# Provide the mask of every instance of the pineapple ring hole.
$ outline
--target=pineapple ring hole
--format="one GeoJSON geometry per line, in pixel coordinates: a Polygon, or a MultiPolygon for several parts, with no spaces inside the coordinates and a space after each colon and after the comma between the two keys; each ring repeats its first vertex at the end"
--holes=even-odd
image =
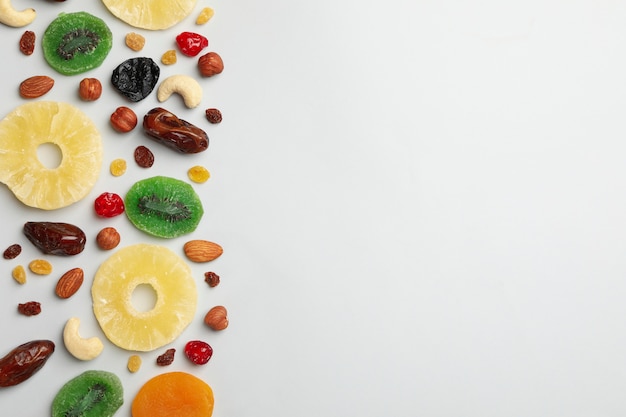
{"type": "Polygon", "coordinates": [[[158,297],[155,288],[151,284],[147,283],[141,283],[136,286],[133,290],[131,296],[131,301],[132,307],[139,312],[146,312],[150,311],[154,309],[156,305],[158,297]]]}
{"type": "Polygon", "coordinates": [[[37,149],[37,156],[39,161],[48,169],[53,169],[58,168],[61,164],[63,158],[63,154],[60,147],[56,143],[47,142],[39,145],[37,149]]]}

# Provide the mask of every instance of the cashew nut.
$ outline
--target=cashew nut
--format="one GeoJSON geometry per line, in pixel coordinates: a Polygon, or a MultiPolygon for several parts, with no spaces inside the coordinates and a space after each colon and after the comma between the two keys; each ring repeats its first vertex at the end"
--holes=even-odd
{"type": "Polygon", "coordinates": [[[192,77],[185,75],[174,75],[165,79],[160,85],[157,92],[157,99],[161,102],[165,101],[174,93],[180,94],[183,98],[185,106],[189,108],[193,108],[198,106],[202,99],[202,88],[198,82],[192,77]]]}
{"type": "Polygon", "coordinates": [[[64,343],[66,348],[72,355],[78,359],[85,361],[93,359],[100,355],[104,347],[102,341],[97,337],[92,337],[87,339],[80,337],[78,329],[81,321],[75,317],[68,320],[64,328],[63,337],[64,343]]]}
{"type": "Polygon", "coordinates": [[[15,9],[11,3],[11,0],[0,0],[0,22],[8,26],[15,27],[22,27],[27,25],[31,23],[36,17],[36,13],[34,9],[30,8],[19,11],[15,9]]]}

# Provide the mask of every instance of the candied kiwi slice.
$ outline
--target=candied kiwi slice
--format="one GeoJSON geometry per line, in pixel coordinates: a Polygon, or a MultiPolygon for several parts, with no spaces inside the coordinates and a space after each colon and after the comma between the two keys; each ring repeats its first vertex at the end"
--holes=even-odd
{"type": "Polygon", "coordinates": [[[139,181],[132,186],[125,197],[125,211],[129,219],[138,229],[154,236],[165,238],[171,238],[190,233],[196,229],[204,213],[203,207],[199,197],[190,184],[174,178],[162,176],[156,176],[139,181]]]}
{"type": "Polygon", "coordinates": [[[112,32],[103,20],[86,12],[75,12],[73,13],[60,13],[57,18],[53,20],[47,28],[42,38],[42,43],[44,58],[53,69],[64,75],[80,74],[100,66],[112,48],[112,32]]]}
{"type": "Polygon", "coordinates": [[[120,379],[114,374],[106,371],[90,370],[79,375],[67,382],[59,391],[53,401],[52,408],[52,417],[109,417],[113,416],[123,403],[123,388],[120,379]]]}

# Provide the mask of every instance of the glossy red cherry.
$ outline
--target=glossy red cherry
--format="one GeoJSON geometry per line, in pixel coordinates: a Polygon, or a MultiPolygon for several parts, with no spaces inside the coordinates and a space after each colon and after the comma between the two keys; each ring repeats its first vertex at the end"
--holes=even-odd
{"type": "Polygon", "coordinates": [[[187,343],[184,350],[185,355],[196,365],[202,365],[207,363],[211,357],[213,353],[213,348],[207,343],[199,340],[195,340],[187,343]]]}
{"type": "Polygon", "coordinates": [[[202,35],[192,32],[182,32],[176,37],[176,41],[179,48],[181,52],[185,55],[193,57],[198,55],[202,50],[208,46],[208,39],[202,35]]]}
{"type": "Polygon", "coordinates": [[[122,197],[115,193],[105,192],[96,198],[94,205],[95,210],[97,215],[101,217],[105,217],[110,218],[119,215],[123,213],[125,209],[124,204],[122,197]]]}

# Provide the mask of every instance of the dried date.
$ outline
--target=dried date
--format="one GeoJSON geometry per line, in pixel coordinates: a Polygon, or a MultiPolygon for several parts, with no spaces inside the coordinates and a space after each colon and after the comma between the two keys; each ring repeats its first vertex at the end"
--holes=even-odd
{"type": "Polygon", "coordinates": [[[209,143],[209,139],[206,133],[202,129],[184,120],[180,119],[172,113],[160,107],[151,109],[144,117],[143,124],[144,130],[150,137],[166,146],[179,152],[188,154],[201,152],[207,150],[209,143]]]}
{"type": "Polygon", "coordinates": [[[24,226],[23,231],[28,240],[44,253],[53,255],[68,256],[76,255],[80,253],[84,250],[86,239],[85,233],[81,229],[74,225],[68,223],[52,222],[27,222],[24,226]]]}
{"type": "Polygon", "coordinates": [[[0,387],[8,387],[16,385],[28,379],[40,370],[55,350],[55,343],[49,340],[34,340],[16,347],[0,360],[0,387]]]}
{"type": "Polygon", "coordinates": [[[28,316],[32,316],[37,315],[41,313],[41,305],[39,302],[33,301],[29,301],[31,302],[22,303],[18,304],[18,312],[23,315],[28,316]]]}

